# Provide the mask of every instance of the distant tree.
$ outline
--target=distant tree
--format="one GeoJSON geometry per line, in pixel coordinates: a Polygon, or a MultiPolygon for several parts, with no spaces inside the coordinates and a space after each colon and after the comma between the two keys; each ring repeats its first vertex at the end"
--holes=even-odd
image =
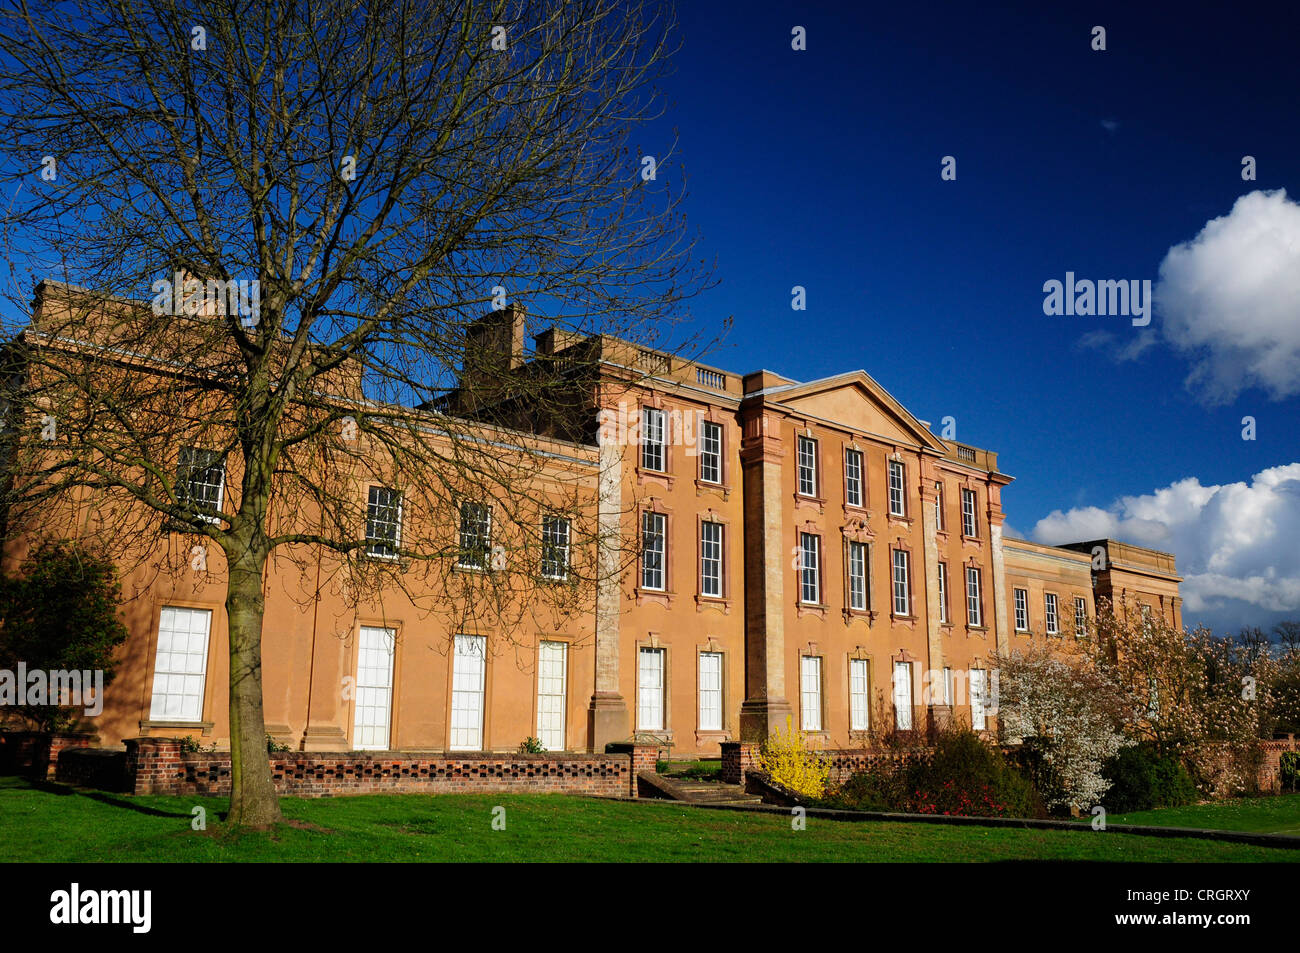
{"type": "MultiPolygon", "coordinates": [[[[15,673],[22,662],[28,671],[102,671],[104,686],[113,679],[115,666],[113,651],[126,640],[129,632],[118,616],[120,589],[114,562],[104,554],[62,541],[42,543],[24,562],[19,575],[0,580],[0,668],[15,673]]],[[[68,727],[80,718],[82,706],[49,705],[16,707],[15,711],[37,730],[50,731],[68,727]]]]}
{"type": "Polygon", "coordinates": [[[1126,701],[1109,670],[1097,666],[1095,657],[1067,639],[1058,644],[1033,646],[998,657],[998,722],[1000,738],[1004,743],[1022,742],[1042,763],[1035,765],[1039,790],[1048,808],[1068,807],[1081,811],[1099,803],[1109,786],[1102,767],[1128,742],[1121,730],[1126,720],[1126,701]]]}

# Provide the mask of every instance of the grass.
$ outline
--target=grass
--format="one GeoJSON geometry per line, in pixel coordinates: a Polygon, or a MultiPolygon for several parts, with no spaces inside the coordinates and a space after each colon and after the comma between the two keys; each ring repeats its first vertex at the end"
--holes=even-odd
{"type": "Polygon", "coordinates": [[[1255,832],[1300,836],[1300,794],[1286,794],[1272,797],[1244,798],[1172,808],[1107,815],[1107,824],[1132,824],[1255,832]]]}
{"type": "Polygon", "coordinates": [[[879,822],[854,823],[809,819],[806,831],[794,832],[785,816],[715,811],[669,803],[634,803],[555,795],[378,795],[331,799],[282,798],[287,825],[271,833],[227,834],[218,821],[225,799],[190,797],[129,797],[0,777],[0,861],[300,861],[821,861],[844,862],[1064,860],[1135,861],[1300,861],[1300,851],[1196,840],[1153,838],[1106,832],[1040,831],[879,822]],[[191,830],[192,808],[206,808],[208,831],[191,830]],[[506,830],[492,830],[493,808],[505,807],[506,830]]]}
{"type": "Polygon", "coordinates": [[[721,759],[710,760],[672,761],[663,762],[663,770],[658,772],[670,777],[700,780],[719,780],[721,773],[721,759]]]}

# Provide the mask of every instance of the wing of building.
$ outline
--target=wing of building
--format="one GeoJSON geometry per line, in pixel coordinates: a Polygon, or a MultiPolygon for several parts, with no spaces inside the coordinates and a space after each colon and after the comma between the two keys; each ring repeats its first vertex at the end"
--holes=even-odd
{"type": "MultiPolygon", "coordinates": [[[[460,385],[435,408],[507,441],[511,433],[555,466],[599,499],[592,536],[615,534],[635,556],[622,562],[612,547],[595,597],[561,620],[509,632],[446,625],[400,592],[357,610],[329,584],[330,564],[322,559],[315,578],[273,556],[268,570],[263,665],[266,721],[275,739],[297,750],[514,750],[531,735],[553,750],[591,751],[635,737],[661,739],[678,755],[717,755],[722,741],[760,739],[789,720],[830,747],[865,745],[880,730],[919,730],[956,719],[988,730],[987,694],[993,657],[1036,639],[1081,638],[1099,597],[1129,598],[1181,626],[1174,557],[1109,539],[1052,547],[1003,537],[1003,492],[1012,482],[992,451],[940,438],[861,369],[804,383],[764,370],[740,374],[605,336],[546,331],[525,348],[524,314],[508,307],[474,326],[460,385]],[[569,398],[545,414],[511,380],[546,381],[569,398]]],[[[204,743],[228,744],[225,588],[219,573],[196,581],[131,566],[123,589],[135,597],[123,608],[131,635],[96,727],[107,744],[142,735],[193,735],[204,743]]],[[[541,519],[547,573],[561,573],[577,529],[541,519]]],[[[376,488],[358,479],[355,490],[363,513],[376,488]]],[[[30,540],[14,538],[5,553],[12,568],[30,540]]],[[[380,495],[378,517],[403,519],[380,495]]],[[[183,551],[189,538],[176,530],[174,545],[183,551]]]]}

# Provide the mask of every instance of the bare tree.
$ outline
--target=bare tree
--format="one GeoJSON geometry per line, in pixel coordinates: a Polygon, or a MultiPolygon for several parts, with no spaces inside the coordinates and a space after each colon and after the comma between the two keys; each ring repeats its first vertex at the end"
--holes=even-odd
{"type": "MultiPolygon", "coordinates": [[[[264,826],[280,819],[267,762],[260,667],[265,570],[273,553],[308,567],[330,560],[349,595],[396,585],[448,612],[525,613],[562,601],[591,605],[597,525],[589,480],[518,432],[487,426],[582,419],[598,349],[585,369],[580,348],[547,374],[519,368],[519,308],[544,315],[574,341],[596,333],[655,343],[709,279],[680,218],[681,182],[666,174],[667,145],[656,160],[631,148],[630,131],[661,110],[655,83],[669,59],[675,26],[668,9],[621,0],[356,2],[288,0],[33,4],[19,0],[0,13],[0,160],[11,200],[4,216],[11,298],[22,314],[7,356],[25,383],[11,393],[10,534],[58,525],[114,535],[123,550],[165,552],[162,568],[186,572],[193,553],[211,548],[225,563],[230,634],[231,825],[264,826]],[[573,513],[573,585],[540,585],[526,565],[537,557],[539,511],[573,513]],[[477,552],[482,514],[473,501],[490,501],[493,553],[477,552]],[[31,286],[41,278],[38,321],[28,328],[31,286]],[[220,507],[205,493],[218,470],[226,492],[220,507]],[[466,557],[498,572],[450,573],[466,557]],[[356,491],[369,483],[389,489],[376,500],[356,491]]],[[[559,432],[586,440],[582,425],[559,432]]]]}

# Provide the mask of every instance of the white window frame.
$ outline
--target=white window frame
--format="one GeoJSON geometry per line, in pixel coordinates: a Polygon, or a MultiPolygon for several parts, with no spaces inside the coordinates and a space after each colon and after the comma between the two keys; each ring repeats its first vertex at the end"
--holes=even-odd
{"type": "Polygon", "coordinates": [[[987,730],[987,696],[988,674],[985,669],[972,669],[968,674],[968,691],[970,698],[972,729],[978,731],[987,730]]]}
{"type": "Polygon", "coordinates": [[[1015,624],[1015,632],[1029,632],[1029,625],[1028,606],[1027,597],[1028,593],[1026,589],[1016,587],[1013,591],[1015,624]]]}
{"type": "Polygon", "coordinates": [[[212,609],[179,606],[163,606],[160,611],[157,644],[155,649],[150,716],[152,722],[202,722],[206,688],[206,667],[211,633],[212,609]],[[183,632],[179,626],[182,620],[186,624],[183,632]]]}
{"type": "Polygon", "coordinates": [[[667,455],[665,441],[665,415],[663,410],[657,408],[643,407],[641,425],[641,468],[656,472],[667,472],[667,455]]]}
{"type": "Polygon", "coordinates": [[[492,513],[490,505],[469,500],[463,500],[459,506],[460,520],[458,546],[457,567],[462,569],[485,570],[489,568],[491,559],[492,513]],[[481,563],[470,561],[475,553],[481,553],[481,563]],[[481,519],[477,518],[473,508],[478,508],[482,515],[481,519]]]}
{"type": "Polygon", "coordinates": [[[870,727],[870,684],[869,659],[849,659],[850,691],[850,731],[868,731],[870,727]]]}
{"type": "Polygon", "coordinates": [[[193,507],[199,520],[214,523],[220,522],[220,515],[224,499],[225,460],[220,451],[194,447],[182,447],[179,456],[175,493],[178,503],[193,507]],[[209,479],[215,471],[218,482],[214,483],[209,479]],[[197,495],[193,492],[196,488],[201,488],[197,495]],[[209,492],[215,489],[215,495],[209,492]],[[204,479],[194,479],[200,476],[204,479]]]}
{"type": "Polygon", "coordinates": [[[722,425],[711,421],[704,421],[701,426],[700,443],[700,482],[718,485],[723,482],[722,440],[722,425]]]}
{"type": "Polygon", "coordinates": [[[538,675],[537,738],[548,752],[565,750],[566,728],[568,657],[568,643],[560,640],[540,640],[538,651],[538,675]]]}
{"type": "Polygon", "coordinates": [[[936,481],[935,485],[936,495],[935,506],[936,528],[936,532],[944,532],[945,528],[943,507],[944,497],[943,481],[936,481]]]}
{"type": "Polygon", "coordinates": [[[571,526],[569,518],[558,514],[547,514],[542,517],[541,529],[542,539],[542,547],[540,571],[544,578],[561,581],[568,578],[571,534],[571,526]]]}
{"type": "Polygon", "coordinates": [[[845,448],[845,500],[847,505],[858,507],[864,507],[864,459],[862,451],[851,448],[845,448]]]}
{"type": "Polygon", "coordinates": [[[801,731],[821,732],[823,723],[822,657],[817,656],[800,656],[800,699],[801,731]]]}
{"type": "Polygon", "coordinates": [[[972,627],[982,627],[982,589],[981,570],[974,566],[966,566],[966,588],[968,625],[972,627]]]}
{"type": "Polygon", "coordinates": [[[820,560],[820,536],[810,533],[800,533],[800,601],[805,604],[820,605],[821,595],[820,577],[821,573],[820,560]]]}
{"type": "Polygon", "coordinates": [[[391,732],[395,646],[395,629],[363,625],[358,627],[358,641],[355,682],[353,689],[353,732],[352,745],[355,750],[389,750],[391,743],[391,732]]]}
{"type": "Polygon", "coordinates": [[[849,608],[853,611],[868,611],[867,581],[867,572],[868,552],[867,543],[849,540],[847,553],[849,608]]]}
{"type": "Polygon", "coordinates": [[[817,497],[817,441],[813,438],[799,434],[797,444],[797,485],[799,495],[807,497],[817,497]]]}
{"type": "Polygon", "coordinates": [[[698,659],[698,714],[700,731],[723,731],[723,685],[724,661],[723,654],[719,652],[700,652],[698,659]]]}
{"type": "Polygon", "coordinates": [[[1086,638],[1087,634],[1087,605],[1085,597],[1074,596],[1075,618],[1075,638],[1086,638]]]}
{"type": "Polygon", "coordinates": [[[374,558],[393,559],[399,558],[402,533],[403,495],[397,489],[371,484],[368,489],[366,527],[366,555],[374,558]],[[392,537],[378,535],[378,529],[382,527],[392,527],[392,537]],[[396,519],[390,518],[394,507],[396,511],[396,519]],[[382,499],[387,493],[388,499],[382,499]]]}
{"type": "Polygon", "coordinates": [[[637,729],[643,731],[664,731],[666,723],[666,652],[665,648],[640,647],[638,651],[637,690],[637,729]]]}
{"type": "Polygon", "coordinates": [[[906,487],[905,464],[899,460],[890,460],[888,469],[889,497],[889,511],[891,516],[906,517],[906,487]]]}
{"type": "Polygon", "coordinates": [[[1060,635],[1059,625],[1058,604],[1057,593],[1045,592],[1044,596],[1045,618],[1045,630],[1047,635],[1060,635]]]}
{"type": "Polygon", "coordinates": [[[949,623],[948,606],[948,582],[947,563],[941,560],[937,565],[939,608],[939,620],[941,624],[949,623]]]}
{"type": "Polygon", "coordinates": [[[943,704],[949,707],[953,706],[954,690],[953,671],[951,667],[945,666],[942,671],[943,683],[943,704]]]}
{"type": "Polygon", "coordinates": [[[642,531],[641,588],[653,591],[666,591],[666,553],[667,535],[666,531],[667,515],[646,509],[642,515],[642,531]]]}
{"type": "Polygon", "coordinates": [[[486,667],[486,636],[458,634],[454,638],[454,652],[452,668],[452,688],[449,750],[483,750],[485,746],[484,736],[486,667]]]}
{"type": "Polygon", "coordinates": [[[962,505],[962,530],[965,537],[978,538],[977,497],[975,490],[963,487],[961,491],[962,505]]]}
{"type": "Polygon", "coordinates": [[[700,544],[700,595],[712,598],[723,598],[723,590],[725,530],[724,524],[713,521],[701,521],[700,526],[701,533],[700,544]],[[709,538],[713,533],[715,538],[709,538]]]}
{"type": "Polygon", "coordinates": [[[892,604],[894,616],[905,618],[909,616],[911,607],[910,578],[910,554],[907,550],[894,549],[891,556],[892,604]]]}
{"type": "Polygon", "coordinates": [[[895,662],[893,668],[893,700],[895,711],[895,726],[898,731],[913,730],[913,698],[912,665],[908,662],[895,662]]]}

